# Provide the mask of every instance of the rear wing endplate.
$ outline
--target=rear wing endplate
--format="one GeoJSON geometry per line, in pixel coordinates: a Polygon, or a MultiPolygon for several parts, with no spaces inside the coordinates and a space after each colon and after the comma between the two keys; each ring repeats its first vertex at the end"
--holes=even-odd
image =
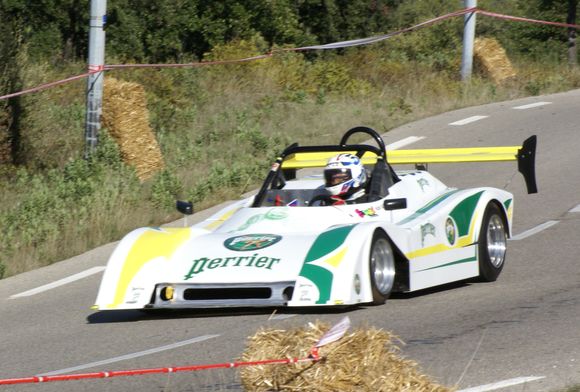
{"type": "MultiPolygon", "coordinates": [[[[535,156],[537,139],[535,135],[525,140],[522,146],[493,147],[457,148],[435,149],[400,150],[387,150],[387,163],[392,164],[412,164],[416,165],[434,163],[490,162],[513,161],[518,161],[518,170],[524,177],[528,193],[537,193],[537,187],[535,175],[535,156]]],[[[318,152],[303,152],[292,154],[285,158],[282,164],[282,169],[298,169],[318,167],[324,167],[329,159],[337,153],[329,151],[318,152]]],[[[363,164],[374,164],[377,159],[377,155],[371,152],[365,152],[362,158],[363,164]]]]}

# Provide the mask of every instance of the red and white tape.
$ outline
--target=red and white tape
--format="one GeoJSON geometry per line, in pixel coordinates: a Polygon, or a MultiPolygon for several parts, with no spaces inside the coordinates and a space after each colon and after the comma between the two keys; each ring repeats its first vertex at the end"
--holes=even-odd
{"type": "Polygon", "coordinates": [[[26,384],[65,381],[108,378],[124,376],[131,376],[155,374],[172,373],[227,368],[236,368],[246,366],[273,365],[298,363],[307,362],[315,362],[319,360],[318,351],[313,349],[312,354],[305,358],[294,358],[241,362],[235,362],[200,365],[138,369],[114,371],[108,371],[87,373],[44,376],[38,376],[19,378],[0,379],[0,385],[26,384]]]}
{"type": "Polygon", "coordinates": [[[483,15],[496,18],[507,20],[524,22],[531,23],[561,27],[580,29],[580,25],[564,23],[539,20],[527,18],[519,17],[512,16],[503,14],[495,13],[477,9],[477,13],[483,15]]]}
{"type": "Polygon", "coordinates": [[[0,96],[0,100],[8,99],[30,93],[36,92],[63,84],[76,80],[84,78],[95,72],[89,72],[74,76],[61,80],[44,84],[28,89],[13,93],[2,96],[0,96]]]}

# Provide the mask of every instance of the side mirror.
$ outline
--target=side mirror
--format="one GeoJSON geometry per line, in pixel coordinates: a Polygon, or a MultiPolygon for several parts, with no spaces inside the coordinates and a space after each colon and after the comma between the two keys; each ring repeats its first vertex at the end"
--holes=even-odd
{"type": "Polygon", "coordinates": [[[401,198],[397,199],[389,199],[385,200],[383,206],[386,211],[389,211],[403,209],[407,208],[407,199],[405,198],[401,198]]]}
{"type": "Polygon", "coordinates": [[[193,203],[190,201],[179,201],[179,199],[176,203],[176,208],[177,210],[185,215],[192,215],[193,213],[193,203]]]}

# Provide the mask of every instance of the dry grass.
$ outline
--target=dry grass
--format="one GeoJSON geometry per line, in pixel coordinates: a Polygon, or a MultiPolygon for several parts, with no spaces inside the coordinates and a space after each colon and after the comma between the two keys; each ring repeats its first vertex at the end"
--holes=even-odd
{"type": "MultiPolygon", "coordinates": [[[[437,384],[427,376],[422,374],[416,362],[401,357],[399,348],[396,344],[397,338],[388,332],[372,327],[355,329],[337,341],[321,348],[319,353],[321,360],[317,362],[305,362],[281,366],[263,365],[242,368],[240,372],[242,384],[246,391],[261,392],[273,391],[346,392],[395,392],[402,391],[425,392],[449,392],[453,390],[437,384]]],[[[269,359],[306,358],[318,340],[329,329],[328,325],[318,322],[305,327],[288,330],[274,329],[262,329],[248,339],[247,347],[242,357],[242,361],[260,361],[269,359]]]]}

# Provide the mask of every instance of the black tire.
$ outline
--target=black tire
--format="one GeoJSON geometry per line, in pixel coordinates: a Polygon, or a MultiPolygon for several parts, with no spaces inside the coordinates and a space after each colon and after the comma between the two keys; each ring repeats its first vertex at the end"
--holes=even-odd
{"type": "Polygon", "coordinates": [[[479,277],[481,281],[488,282],[496,281],[504,266],[507,244],[507,236],[506,223],[503,214],[494,202],[488,204],[485,211],[480,230],[478,247],[479,259],[479,277]]]}
{"type": "Polygon", "coordinates": [[[395,281],[395,258],[392,246],[386,234],[381,230],[376,230],[373,236],[369,256],[369,270],[370,280],[373,298],[372,305],[382,305],[391,294],[395,281]]]}

